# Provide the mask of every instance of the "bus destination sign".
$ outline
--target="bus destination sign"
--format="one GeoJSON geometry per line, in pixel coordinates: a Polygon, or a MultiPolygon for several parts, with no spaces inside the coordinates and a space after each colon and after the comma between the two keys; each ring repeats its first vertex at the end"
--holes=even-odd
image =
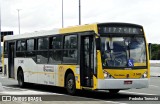
{"type": "Polygon", "coordinates": [[[100,34],[107,33],[114,33],[127,34],[143,34],[143,32],[142,28],[130,27],[110,27],[100,26],[98,29],[98,30],[100,34]]]}

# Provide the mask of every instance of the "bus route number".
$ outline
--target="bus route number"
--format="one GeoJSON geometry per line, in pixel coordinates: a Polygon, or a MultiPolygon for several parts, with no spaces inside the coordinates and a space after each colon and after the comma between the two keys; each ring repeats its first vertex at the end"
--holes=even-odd
{"type": "Polygon", "coordinates": [[[141,76],[141,73],[133,73],[133,76],[141,76]]]}

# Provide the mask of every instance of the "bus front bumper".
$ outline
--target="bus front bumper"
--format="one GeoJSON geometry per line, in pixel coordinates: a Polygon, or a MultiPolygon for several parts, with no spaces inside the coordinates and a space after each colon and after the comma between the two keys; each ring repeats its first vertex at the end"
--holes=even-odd
{"type": "Polygon", "coordinates": [[[148,78],[144,78],[142,79],[98,79],[97,84],[97,90],[106,89],[129,89],[134,88],[132,89],[136,88],[135,89],[143,88],[147,88],[149,85],[149,80],[148,78]]]}

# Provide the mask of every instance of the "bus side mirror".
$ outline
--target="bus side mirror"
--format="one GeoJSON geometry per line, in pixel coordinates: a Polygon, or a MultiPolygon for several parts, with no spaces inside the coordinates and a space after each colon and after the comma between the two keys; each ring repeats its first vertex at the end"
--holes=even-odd
{"type": "Polygon", "coordinates": [[[96,38],[96,50],[100,50],[100,38],[98,38],[100,37],[96,38]]]}

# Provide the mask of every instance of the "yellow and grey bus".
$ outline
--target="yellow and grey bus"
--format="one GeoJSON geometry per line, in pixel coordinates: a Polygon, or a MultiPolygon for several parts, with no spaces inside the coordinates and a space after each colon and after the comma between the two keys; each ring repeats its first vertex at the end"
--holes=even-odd
{"type": "Polygon", "coordinates": [[[134,88],[147,88],[150,76],[150,69],[148,53],[148,48],[144,31],[143,27],[140,25],[128,23],[98,23],[96,24],[90,24],[71,27],[59,29],[55,29],[48,31],[40,31],[36,32],[10,36],[6,36],[4,37],[3,68],[3,72],[6,77],[11,78],[17,80],[20,87],[24,87],[28,83],[32,83],[48,85],[54,86],[65,87],[69,94],[75,94],[76,89],[101,90],[109,90],[110,93],[117,93],[121,90],[124,90],[134,88]]]}

